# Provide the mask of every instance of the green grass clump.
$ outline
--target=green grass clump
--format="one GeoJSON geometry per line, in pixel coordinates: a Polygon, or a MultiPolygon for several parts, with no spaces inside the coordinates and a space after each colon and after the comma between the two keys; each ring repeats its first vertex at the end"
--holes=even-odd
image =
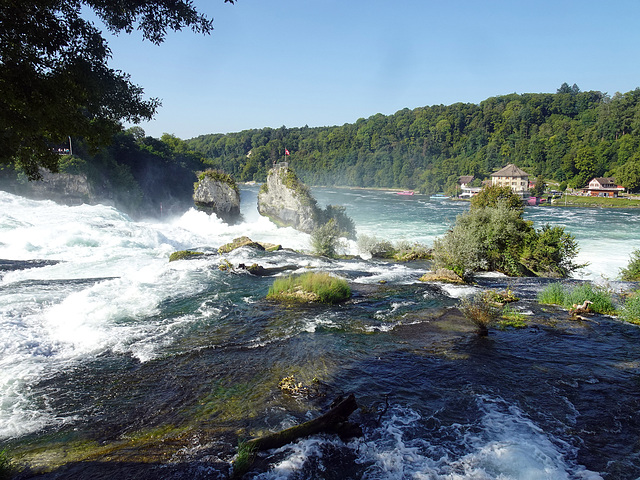
{"type": "Polygon", "coordinates": [[[235,459],[233,461],[233,472],[232,479],[241,478],[252,466],[256,457],[257,449],[255,444],[243,441],[238,444],[238,452],[235,459]]]}
{"type": "Polygon", "coordinates": [[[621,279],[625,281],[640,281],[640,248],[631,253],[630,259],[628,264],[626,268],[622,268],[620,272],[621,274],[621,279]]]}
{"type": "Polygon", "coordinates": [[[565,293],[565,286],[561,283],[557,282],[548,285],[541,291],[538,294],[538,302],[544,304],[560,305],[564,305],[565,293]]]}
{"type": "Polygon", "coordinates": [[[307,301],[314,301],[322,303],[334,304],[348,299],[351,295],[351,290],[346,280],[334,277],[326,273],[307,272],[300,275],[293,275],[276,279],[270,288],[266,298],[281,299],[306,302],[307,301]]]}
{"type": "Polygon", "coordinates": [[[640,325],[640,289],[627,298],[621,310],[619,315],[622,320],[632,323],[640,325]]]}
{"type": "Polygon", "coordinates": [[[596,313],[607,314],[614,314],[616,310],[613,304],[612,295],[609,291],[602,287],[594,286],[590,283],[584,283],[572,289],[565,299],[565,307],[570,308],[574,305],[581,305],[585,300],[589,300],[594,303],[590,305],[590,310],[596,313]]]}
{"type": "Polygon", "coordinates": [[[613,314],[617,311],[614,306],[611,292],[602,287],[595,286],[590,283],[586,283],[570,288],[562,283],[556,282],[545,287],[538,295],[538,302],[545,304],[554,304],[570,309],[575,305],[581,305],[587,300],[594,302],[589,306],[591,312],[603,314],[613,314]]]}
{"type": "Polygon", "coordinates": [[[523,328],[527,326],[526,319],[526,315],[515,309],[509,305],[504,305],[502,312],[501,317],[496,324],[502,329],[509,328],[523,328]]]}

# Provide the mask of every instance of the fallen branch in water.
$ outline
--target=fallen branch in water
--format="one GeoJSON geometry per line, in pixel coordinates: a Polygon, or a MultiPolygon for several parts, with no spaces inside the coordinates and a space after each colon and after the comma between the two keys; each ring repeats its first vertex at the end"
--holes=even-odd
{"type": "Polygon", "coordinates": [[[242,444],[239,448],[238,456],[234,464],[233,478],[240,478],[252,467],[256,452],[278,448],[302,438],[320,433],[336,434],[342,439],[347,439],[363,435],[360,426],[349,422],[348,418],[358,407],[355,396],[351,394],[345,398],[340,397],[334,401],[331,408],[325,413],[314,419],[278,432],[253,439],[242,444]]]}

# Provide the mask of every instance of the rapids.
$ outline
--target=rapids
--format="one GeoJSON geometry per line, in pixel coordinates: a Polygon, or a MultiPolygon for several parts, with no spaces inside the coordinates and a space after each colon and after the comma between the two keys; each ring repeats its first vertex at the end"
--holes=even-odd
{"type": "MultiPolygon", "coordinates": [[[[290,426],[315,415],[340,393],[354,392],[362,408],[354,415],[366,434],[348,442],[320,434],[262,456],[250,479],[632,479],[640,477],[640,328],[601,315],[588,322],[574,322],[561,309],[537,305],[536,294],[549,280],[482,276],[477,286],[455,287],[418,282],[427,263],[394,264],[363,259],[336,261],[308,256],[309,236],[291,229],[279,229],[256,212],[257,187],[242,187],[242,222],[233,226],[194,210],[160,221],[135,221],[108,205],[65,207],[0,192],[0,260],[0,291],[0,443],[29,468],[21,478],[226,478],[239,439],[290,426]],[[299,306],[286,309],[263,299],[273,279],[219,271],[223,258],[233,263],[324,269],[350,280],[355,296],[338,307],[299,306]],[[511,288],[522,298],[514,306],[528,317],[527,328],[492,330],[489,338],[478,338],[453,308],[459,298],[484,288],[511,288]],[[243,248],[221,257],[216,248],[243,234],[258,241],[282,244],[287,249],[271,254],[243,248]],[[310,399],[286,395],[277,386],[289,374],[318,390],[310,399]],[[193,249],[215,255],[187,261],[167,262],[171,251],[193,249]]],[[[377,191],[319,188],[312,190],[320,204],[345,205],[360,234],[430,244],[447,230],[466,204],[377,191]]],[[[590,265],[570,282],[597,281],[617,290],[630,287],[615,280],[640,238],[640,211],[527,207],[525,216],[539,226],[545,223],[560,224],[576,236],[581,249],[579,260],[590,265]]],[[[347,253],[358,254],[356,242],[346,242],[347,253]]]]}

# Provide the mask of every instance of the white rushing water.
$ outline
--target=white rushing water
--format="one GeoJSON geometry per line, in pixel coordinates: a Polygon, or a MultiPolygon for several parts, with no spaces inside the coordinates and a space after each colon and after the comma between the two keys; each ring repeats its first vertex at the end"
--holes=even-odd
{"type": "MultiPolygon", "coordinates": [[[[427,439],[419,438],[412,432],[423,419],[419,413],[407,408],[394,408],[377,432],[352,441],[347,446],[354,452],[356,463],[367,466],[363,480],[466,480],[470,479],[483,480],[603,480],[599,474],[567,461],[567,457],[575,457],[575,449],[542,431],[516,407],[510,406],[498,398],[479,396],[477,402],[482,415],[478,425],[468,425],[456,424],[439,427],[441,438],[449,438],[449,442],[432,443],[427,439]]],[[[299,473],[303,465],[316,464],[318,470],[331,469],[331,460],[328,456],[327,439],[313,437],[282,447],[279,451],[283,458],[268,472],[255,476],[261,480],[284,480],[290,478],[299,478],[299,473]]],[[[332,440],[335,446],[345,446],[338,440],[332,440]]]]}
{"type": "MultiPolygon", "coordinates": [[[[162,303],[178,295],[189,297],[206,290],[218,273],[215,259],[168,263],[169,255],[176,250],[193,249],[209,252],[243,234],[257,241],[275,243],[300,251],[309,250],[309,235],[288,228],[280,229],[256,212],[255,207],[243,208],[244,222],[230,226],[216,218],[192,209],[177,217],[160,221],[135,221],[110,206],[66,206],[47,201],[32,201],[0,191],[0,259],[59,261],[55,265],[5,272],[0,283],[0,439],[13,438],[53,425],[75,421],[74,415],[59,417],[54,409],[47,408],[47,398],[35,402],[29,387],[108,351],[126,354],[142,363],[156,357],[191,324],[212,313],[212,308],[167,318],[162,315],[162,303]]],[[[450,451],[417,441],[405,442],[404,434],[418,414],[412,411],[396,411],[386,424],[378,442],[352,444],[360,463],[369,465],[367,479],[544,479],[599,479],[599,475],[565,463],[571,450],[540,430],[517,410],[507,408],[496,399],[479,398],[479,406],[484,412],[481,434],[473,434],[463,426],[452,426],[468,453],[457,457],[450,451]]],[[[464,207],[397,198],[392,195],[339,191],[331,204],[345,204],[359,231],[382,239],[417,241],[429,244],[447,229],[464,207]],[[384,198],[383,207],[375,207],[384,198]]],[[[626,263],[632,250],[640,247],[640,215],[635,212],[617,212],[607,218],[606,212],[569,210],[557,211],[540,209],[527,212],[536,223],[561,223],[576,236],[582,250],[578,261],[591,262],[582,277],[594,280],[613,277],[626,263]]],[[[416,282],[415,271],[403,265],[379,265],[362,262],[356,266],[334,262],[331,268],[338,273],[344,268],[369,272],[368,276],[355,279],[359,282],[416,282]]],[[[313,439],[290,446],[282,463],[261,478],[288,478],[300,462],[322,454],[321,443],[313,439]]],[[[308,319],[307,332],[334,321],[329,316],[308,319]]],[[[452,298],[474,292],[474,287],[449,287],[452,298]]],[[[233,264],[252,261],[240,250],[228,256],[233,264]]],[[[307,266],[325,266],[324,259],[305,259],[307,266]]],[[[272,266],[283,266],[288,260],[275,256],[272,266]]],[[[348,253],[358,254],[355,241],[347,244],[348,253]]],[[[334,193],[326,190],[322,195],[326,205],[334,193]]],[[[252,201],[256,191],[242,191],[252,201]]]]}
{"type": "Polygon", "coordinates": [[[179,217],[161,222],[136,222],[114,208],[102,205],[66,207],[47,201],[32,201],[0,191],[0,259],[21,260],[55,260],[61,263],[42,267],[5,272],[0,281],[0,394],[0,438],[17,436],[62,421],[45,409],[33,409],[28,386],[107,350],[125,352],[142,361],[153,358],[164,345],[169,344],[184,325],[197,320],[192,314],[168,321],[157,316],[162,302],[177,294],[188,296],[205,289],[216,269],[203,268],[202,262],[167,262],[171,252],[202,246],[212,250],[244,234],[260,240],[278,242],[285,238],[292,248],[308,248],[308,236],[291,229],[280,230],[262,216],[252,222],[230,227],[214,216],[190,209],[179,217]]]}

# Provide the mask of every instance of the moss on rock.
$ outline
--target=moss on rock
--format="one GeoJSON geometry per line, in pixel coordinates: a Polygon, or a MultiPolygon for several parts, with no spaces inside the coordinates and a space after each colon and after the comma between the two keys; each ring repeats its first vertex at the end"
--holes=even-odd
{"type": "Polygon", "coordinates": [[[463,278],[458,275],[453,271],[445,268],[440,268],[433,272],[428,272],[423,275],[419,280],[425,282],[440,282],[456,284],[464,284],[466,283],[463,278]]]}
{"type": "MultiPolygon", "coordinates": [[[[198,176],[198,180],[201,181],[208,177],[213,180],[223,183],[227,185],[239,194],[239,189],[234,179],[230,175],[223,172],[219,170],[214,170],[210,169],[200,173],[198,176]]],[[[197,191],[199,182],[194,183],[194,184],[194,192],[197,191]]]]}
{"type": "Polygon", "coordinates": [[[243,236],[235,239],[231,242],[219,247],[218,252],[222,254],[228,253],[238,248],[244,247],[246,246],[258,249],[259,250],[266,250],[260,243],[252,241],[249,237],[243,236]]]}
{"type": "Polygon", "coordinates": [[[203,252],[199,252],[187,250],[183,250],[181,251],[177,251],[172,253],[169,258],[169,262],[178,260],[191,259],[197,257],[205,255],[203,252]]]}

